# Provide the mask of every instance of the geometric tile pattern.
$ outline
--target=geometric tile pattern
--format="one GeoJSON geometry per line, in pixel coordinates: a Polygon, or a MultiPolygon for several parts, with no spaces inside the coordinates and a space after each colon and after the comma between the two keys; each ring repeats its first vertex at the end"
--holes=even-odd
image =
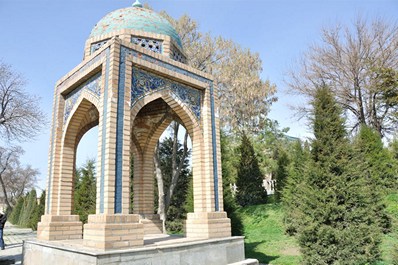
{"type": "Polygon", "coordinates": [[[82,84],[76,88],[71,92],[65,96],[64,120],[64,124],[66,122],[70,114],[70,113],[79,97],[83,91],[87,91],[99,98],[99,97],[101,93],[101,73],[98,73],[92,77],[82,84]]]}
{"type": "Polygon", "coordinates": [[[157,40],[146,38],[132,36],[131,41],[132,43],[140,46],[141,47],[154,52],[157,53],[161,54],[162,52],[162,42],[161,40],[157,40]]]}
{"type": "Polygon", "coordinates": [[[153,92],[167,89],[171,90],[174,94],[176,96],[189,107],[199,121],[200,121],[202,92],[200,90],[192,88],[159,76],[137,68],[133,68],[132,80],[131,99],[131,106],[133,107],[135,103],[138,99],[143,97],[153,92]]]}

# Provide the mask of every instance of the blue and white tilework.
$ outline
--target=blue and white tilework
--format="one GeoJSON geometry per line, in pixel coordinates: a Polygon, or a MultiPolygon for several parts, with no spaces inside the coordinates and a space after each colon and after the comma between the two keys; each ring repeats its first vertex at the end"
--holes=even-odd
{"type": "Polygon", "coordinates": [[[131,41],[132,43],[140,46],[141,47],[154,52],[157,53],[161,54],[162,52],[162,42],[161,40],[157,40],[146,38],[132,36],[131,41]]]}
{"type": "Polygon", "coordinates": [[[83,91],[87,91],[99,98],[101,93],[101,73],[98,73],[92,77],[82,84],[76,88],[71,92],[67,95],[65,97],[64,119],[64,123],[66,122],[76,102],[80,96],[83,91]]]}
{"type": "Polygon", "coordinates": [[[133,68],[132,80],[131,99],[131,106],[133,107],[137,100],[153,92],[168,89],[172,91],[178,98],[188,106],[195,115],[199,122],[200,121],[202,92],[200,90],[185,86],[179,83],[174,82],[170,80],[137,68],[133,68]]]}

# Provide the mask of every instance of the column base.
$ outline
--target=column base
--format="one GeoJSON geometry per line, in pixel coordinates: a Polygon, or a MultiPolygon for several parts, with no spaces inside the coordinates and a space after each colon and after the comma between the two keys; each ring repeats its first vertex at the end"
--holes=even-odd
{"type": "Polygon", "coordinates": [[[141,222],[144,226],[144,235],[153,234],[162,234],[163,232],[163,224],[161,219],[160,221],[160,215],[156,214],[140,214],[140,224],[141,222]]]}
{"type": "Polygon", "coordinates": [[[43,215],[41,218],[41,222],[38,223],[37,232],[37,238],[40,240],[49,240],[47,241],[59,240],[82,239],[82,227],[83,227],[82,223],[79,219],[79,215],[43,215]]]}
{"type": "Polygon", "coordinates": [[[226,212],[200,212],[196,213],[188,213],[186,224],[186,237],[191,238],[216,238],[231,237],[231,224],[230,220],[227,216],[226,212]]]}
{"type": "Polygon", "coordinates": [[[129,215],[125,214],[102,214],[100,215],[89,215],[88,219],[88,223],[84,225],[84,233],[83,237],[85,246],[91,247],[103,250],[107,250],[127,248],[137,246],[143,246],[144,229],[143,224],[139,223],[139,215],[133,214],[129,215]]]}

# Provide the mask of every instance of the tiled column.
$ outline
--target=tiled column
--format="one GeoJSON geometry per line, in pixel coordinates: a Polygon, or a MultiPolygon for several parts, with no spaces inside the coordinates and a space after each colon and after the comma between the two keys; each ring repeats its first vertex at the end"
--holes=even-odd
{"type": "MultiPolygon", "coordinates": [[[[216,119],[214,101],[211,94],[211,86],[205,92],[205,94],[202,111],[202,123],[203,141],[199,144],[194,142],[194,153],[196,148],[200,149],[200,154],[193,154],[201,157],[202,162],[202,175],[200,179],[194,174],[194,199],[195,197],[194,213],[188,213],[186,224],[186,236],[192,238],[214,238],[227,237],[231,236],[231,228],[230,221],[223,209],[221,171],[220,146],[219,142],[218,123],[216,119]]],[[[195,161],[195,156],[192,161],[195,161]]]]}
{"type": "Polygon", "coordinates": [[[129,200],[130,150],[130,104],[131,70],[131,62],[127,62],[124,52],[119,43],[119,39],[113,39],[114,43],[111,47],[105,66],[106,76],[103,100],[103,117],[100,121],[101,155],[99,155],[101,166],[101,171],[99,181],[99,202],[97,199],[97,214],[89,216],[88,223],[84,225],[84,243],[86,246],[93,247],[105,250],[122,248],[143,245],[143,226],[139,221],[139,216],[129,214],[129,200]]]}

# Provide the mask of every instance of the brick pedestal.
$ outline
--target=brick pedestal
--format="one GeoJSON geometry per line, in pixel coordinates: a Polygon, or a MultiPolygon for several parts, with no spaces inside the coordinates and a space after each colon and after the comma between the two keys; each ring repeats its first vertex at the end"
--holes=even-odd
{"type": "Polygon", "coordinates": [[[201,212],[197,213],[188,213],[186,224],[186,237],[191,238],[216,238],[231,237],[231,224],[230,220],[227,216],[226,212],[201,212]]]}
{"type": "Polygon", "coordinates": [[[163,232],[163,225],[159,215],[157,214],[146,214],[144,215],[140,215],[140,224],[141,222],[144,226],[144,233],[145,235],[152,234],[162,234],[163,232]]]}
{"type": "Polygon", "coordinates": [[[84,235],[83,237],[85,246],[92,247],[103,250],[107,250],[127,248],[137,246],[142,246],[143,244],[144,229],[143,224],[139,223],[139,215],[133,214],[129,215],[121,214],[103,214],[99,215],[89,215],[88,219],[88,223],[84,225],[84,235]]]}
{"type": "Polygon", "coordinates": [[[82,223],[79,219],[79,215],[43,215],[41,218],[41,222],[38,223],[37,234],[37,238],[40,240],[47,240],[49,241],[53,240],[57,240],[82,239],[82,223]]]}

